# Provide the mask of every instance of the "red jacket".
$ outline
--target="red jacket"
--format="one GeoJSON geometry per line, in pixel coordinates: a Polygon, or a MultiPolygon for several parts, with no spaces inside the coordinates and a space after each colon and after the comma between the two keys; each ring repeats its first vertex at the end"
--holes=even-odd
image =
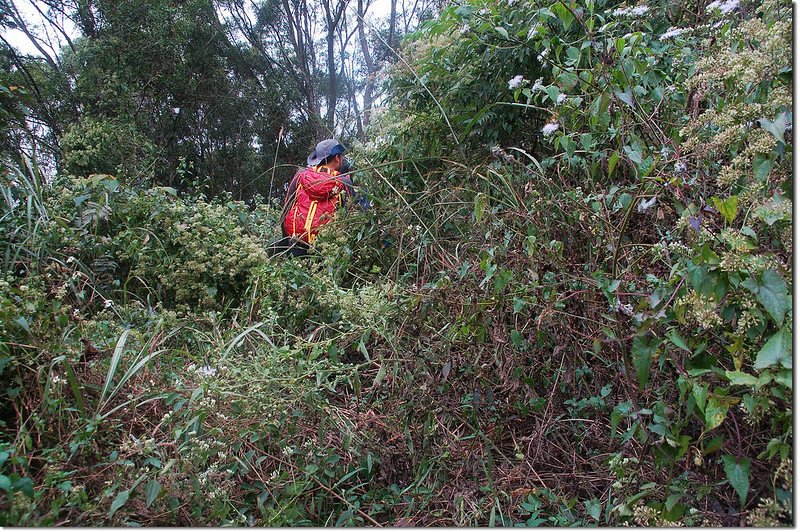
{"type": "Polygon", "coordinates": [[[287,197],[287,203],[288,209],[283,220],[283,228],[285,236],[290,236],[310,244],[314,242],[320,227],[333,219],[336,209],[340,204],[343,196],[351,193],[350,179],[335,172],[331,173],[322,171],[322,167],[311,167],[299,172],[292,180],[287,197]]]}

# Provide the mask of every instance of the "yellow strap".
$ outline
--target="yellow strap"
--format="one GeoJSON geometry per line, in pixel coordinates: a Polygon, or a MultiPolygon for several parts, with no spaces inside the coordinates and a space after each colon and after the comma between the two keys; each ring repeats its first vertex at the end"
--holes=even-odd
{"type": "Polygon", "coordinates": [[[314,242],[315,236],[311,232],[311,228],[312,224],[317,208],[318,201],[312,201],[310,206],[304,228],[308,238],[310,244],[314,242]]]}
{"type": "Polygon", "coordinates": [[[326,173],[331,175],[335,177],[339,175],[339,171],[332,170],[326,165],[321,165],[317,166],[313,166],[311,167],[315,172],[322,173],[326,173]]]}
{"type": "Polygon", "coordinates": [[[294,195],[293,204],[291,208],[290,206],[289,212],[291,212],[293,206],[295,211],[292,217],[292,235],[296,235],[296,218],[298,206],[297,203],[297,199],[299,192],[302,186],[298,179],[294,195]]]}

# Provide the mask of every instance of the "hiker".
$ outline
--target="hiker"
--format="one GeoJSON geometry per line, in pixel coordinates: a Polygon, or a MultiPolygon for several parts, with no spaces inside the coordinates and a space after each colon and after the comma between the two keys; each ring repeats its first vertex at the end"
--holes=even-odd
{"type": "Polygon", "coordinates": [[[315,150],[307,158],[308,167],[298,172],[290,181],[281,217],[282,239],[272,244],[269,255],[283,253],[296,257],[306,256],[318,233],[320,227],[333,219],[337,207],[342,204],[347,197],[353,195],[352,181],[347,173],[350,167],[344,156],[345,149],[336,139],[327,139],[318,143],[315,150]]]}

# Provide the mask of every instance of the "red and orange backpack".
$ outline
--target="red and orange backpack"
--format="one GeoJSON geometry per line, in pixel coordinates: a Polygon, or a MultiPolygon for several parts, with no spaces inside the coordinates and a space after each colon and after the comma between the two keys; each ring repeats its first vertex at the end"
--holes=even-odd
{"type": "Polygon", "coordinates": [[[286,212],[283,222],[285,234],[312,245],[320,227],[334,218],[336,209],[341,203],[343,195],[346,194],[346,187],[338,172],[329,170],[324,166],[308,167],[294,177],[295,185],[294,201],[286,212]]]}

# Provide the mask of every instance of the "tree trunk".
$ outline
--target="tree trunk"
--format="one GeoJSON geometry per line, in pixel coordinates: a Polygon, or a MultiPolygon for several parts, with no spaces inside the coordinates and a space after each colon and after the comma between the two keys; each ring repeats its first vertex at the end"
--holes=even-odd
{"type": "Polygon", "coordinates": [[[391,48],[395,50],[396,19],[397,21],[397,0],[391,0],[390,5],[390,15],[389,26],[388,43],[391,48]]]}
{"type": "Polygon", "coordinates": [[[334,130],[335,112],[337,97],[337,82],[334,43],[337,30],[340,24],[346,5],[346,0],[340,0],[334,9],[331,4],[331,0],[323,0],[323,6],[325,10],[327,33],[326,37],[327,45],[328,88],[328,105],[326,121],[326,126],[332,134],[334,130]]]}
{"type": "MultiPolygon", "coordinates": [[[[369,126],[373,98],[374,84],[376,68],[371,56],[365,31],[363,18],[365,17],[368,4],[364,6],[364,0],[358,0],[358,18],[357,25],[359,42],[364,59],[367,71],[364,93],[363,118],[363,122],[365,126],[369,126]]],[[[361,135],[363,141],[363,132],[361,135]]]]}
{"type": "Polygon", "coordinates": [[[326,124],[327,127],[332,133],[334,129],[335,110],[337,98],[336,67],[334,57],[334,35],[333,28],[329,26],[327,37],[327,55],[328,77],[328,98],[326,124]]]}

